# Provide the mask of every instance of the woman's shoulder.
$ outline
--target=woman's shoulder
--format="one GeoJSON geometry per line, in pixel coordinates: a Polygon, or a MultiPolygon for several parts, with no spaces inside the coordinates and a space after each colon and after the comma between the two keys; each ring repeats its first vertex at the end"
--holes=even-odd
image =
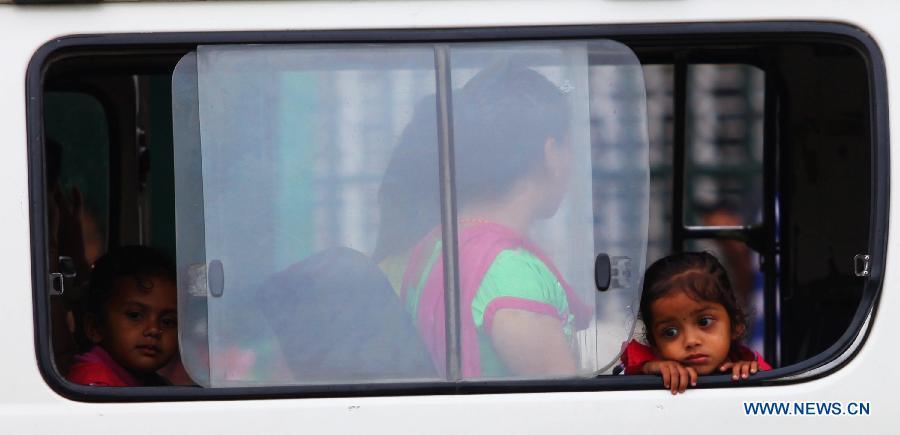
{"type": "Polygon", "coordinates": [[[500,252],[496,257],[486,273],[472,301],[473,315],[478,325],[483,314],[489,317],[492,312],[502,308],[514,308],[546,314],[558,315],[567,312],[568,306],[566,295],[557,279],[544,263],[523,249],[509,249],[500,252]]]}
{"type": "Polygon", "coordinates": [[[530,270],[539,273],[545,273],[552,276],[553,274],[547,265],[538,257],[526,249],[522,248],[503,249],[500,253],[498,253],[492,266],[493,267],[524,270],[530,270]]]}
{"type": "Polygon", "coordinates": [[[537,257],[525,249],[516,248],[503,250],[497,255],[485,274],[484,285],[495,285],[505,288],[513,288],[526,293],[538,293],[531,296],[544,295],[548,292],[553,293],[560,290],[560,284],[557,278],[546,264],[537,257]]]}

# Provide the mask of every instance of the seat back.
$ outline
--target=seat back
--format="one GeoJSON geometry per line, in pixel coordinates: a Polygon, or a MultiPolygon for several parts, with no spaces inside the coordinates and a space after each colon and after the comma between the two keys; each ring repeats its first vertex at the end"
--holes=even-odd
{"type": "Polygon", "coordinates": [[[436,377],[436,372],[417,332],[383,272],[364,254],[348,248],[331,248],[310,257],[273,276],[264,284],[261,292],[263,311],[281,346],[289,367],[296,381],[304,383],[312,381],[370,381],[436,377]]]}

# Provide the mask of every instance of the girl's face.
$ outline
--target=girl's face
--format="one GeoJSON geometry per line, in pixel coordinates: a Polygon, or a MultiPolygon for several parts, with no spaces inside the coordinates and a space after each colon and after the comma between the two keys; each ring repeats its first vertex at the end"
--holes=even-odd
{"type": "Polygon", "coordinates": [[[655,343],[656,350],[663,359],[681,362],[685,366],[694,367],[700,375],[713,373],[727,359],[732,340],[738,335],[732,330],[730,317],[722,304],[692,298],[684,291],[676,290],[654,301],[651,305],[652,324],[650,329],[655,343]]]}
{"type": "Polygon", "coordinates": [[[104,308],[105,319],[98,325],[88,325],[86,332],[93,342],[103,347],[115,361],[133,373],[147,374],[152,373],[164,366],[171,360],[177,350],[177,321],[175,284],[166,279],[155,278],[142,280],[142,284],[151,288],[138,288],[139,283],[134,278],[126,277],[115,281],[115,292],[104,308]]]}

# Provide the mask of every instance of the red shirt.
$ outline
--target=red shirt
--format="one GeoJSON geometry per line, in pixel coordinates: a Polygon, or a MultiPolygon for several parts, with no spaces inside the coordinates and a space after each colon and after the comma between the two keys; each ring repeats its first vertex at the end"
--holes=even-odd
{"type": "MultiPolygon", "coordinates": [[[[645,363],[659,359],[655,354],[652,348],[636,341],[632,340],[627,346],[621,357],[625,375],[644,374],[642,368],[645,363]]],[[[733,362],[738,361],[751,361],[756,360],[759,366],[759,370],[764,371],[773,369],[760,355],[749,348],[740,344],[734,344],[728,356],[729,361],[733,362]]]]}
{"type": "Polygon", "coordinates": [[[93,386],[126,387],[143,386],[142,382],[112,359],[106,351],[101,346],[94,346],[89,352],[75,356],[75,361],[68,373],[67,379],[74,383],[93,386]]]}

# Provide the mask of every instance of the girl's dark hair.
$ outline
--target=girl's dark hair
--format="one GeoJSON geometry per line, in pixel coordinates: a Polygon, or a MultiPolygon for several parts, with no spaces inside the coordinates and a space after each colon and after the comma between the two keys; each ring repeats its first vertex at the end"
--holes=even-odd
{"type": "MultiPolygon", "coordinates": [[[[651,345],[655,345],[650,329],[653,321],[650,308],[653,302],[676,291],[683,291],[693,299],[719,303],[724,307],[730,318],[732,333],[738,330],[738,326],[746,326],[746,314],[738,302],[725,269],[715,256],[707,252],[684,252],[669,255],[656,261],[646,270],[644,279],[640,305],[640,315],[647,328],[647,340],[651,345]]],[[[737,336],[734,341],[740,340],[741,336],[737,336]]]]}
{"type": "MultiPolygon", "coordinates": [[[[118,279],[125,278],[134,279],[138,289],[152,290],[153,284],[152,279],[163,279],[175,283],[176,279],[174,268],[170,260],[162,253],[154,249],[143,246],[126,246],[111,250],[96,261],[90,274],[90,278],[81,308],[80,316],[91,315],[99,322],[104,321],[104,307],[114,295],[116,288],[115,284],[118,279]]],[[[82,348],[89,347],[90,343],[84,335],[81,322],[77,322],[79,330],[76,334],[82,348]]]]}

